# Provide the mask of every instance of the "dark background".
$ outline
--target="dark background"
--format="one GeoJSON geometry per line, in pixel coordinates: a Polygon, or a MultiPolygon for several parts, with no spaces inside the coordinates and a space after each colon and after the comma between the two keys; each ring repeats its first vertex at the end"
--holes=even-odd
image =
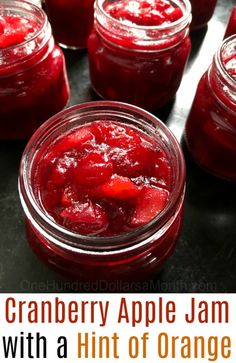
{"type": "MultiPolygon", "coordinates": [[[[163,271],[156,279],[152,291],[173,292],[236,292],[236,185],[222,181],[208,175],[199,169],[191,159],[183,144],[187,166],[187,190],[183,228],[176,250],[165,266],[163,271]]],[[[0,292],[43,292],[70,291],[75,289],[76,285],[67,283],[41,263],[32,253],[28,246],[24,233],[23,213],[20,205],[17,188],[17,178],[20,159],[25,145],[23,142],[1,142],[0,150],[0,292]]],[[[184,126],[199,79],[210,63],[213,55],[221,42],[231,9],[234,4],[234,0],[218,0],[218,4],[213,18],[208,27],[191,35],[192,41],[192,52],[183,81],[173,104],[157,114],[171,129],[180,141],[184,126]]],[[[72,94],[70,105],[97,99],[90,87],[86,51],[65,51],[72,94]]]]}

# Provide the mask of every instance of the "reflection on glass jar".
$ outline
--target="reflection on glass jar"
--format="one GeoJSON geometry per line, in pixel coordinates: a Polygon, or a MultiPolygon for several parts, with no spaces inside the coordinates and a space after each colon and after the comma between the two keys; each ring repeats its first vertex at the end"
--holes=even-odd
{"type": "Polygon", "coordinates": [[[185,164],[179,144],[166,126],[159,120],[150,114],[134,106],[116,102],[102,101],[78,105],[59,113],[43,125],[33,136],[27,146],[22,159],[19,183],[21,201],[26,215],[27,237],[33,250],[41,259],[67,276],[83,281],[109,280],[138,281],[151,279],[173,252],[180,231],[185,185],[185,164]]]}
{"type": "Polygon", "coordinates": [[[69,90],[63,53],[54,43],[51,33],[51,29],[45,14],[40,8],[23,1],[10,1],[0,0],[0,26],[4,30],[0,36],[0,138],[9,139],[20,139],[30,137],[37,128],[52,115],[64,108],[67,103],[69,95],[69,90]]]}
{"type": "MultiPolygon", "coordinates": [[[[155,110],[169,102],[174,96],[180,84],[185,66],[190,50],[189,25],[191,20],[190,9],[190,4],[188,0],[167,1],[168,11],[156,10],[161,2],[149,2],[149,11],[146,16],[140,16],[140,11],[133,14],[129,5],[130,0],[112,2],[108,0],[97,0],[95,4],[95,22],[94,29],[88,40],[88,45],[91,81],[94,89],[100,96],[106,99],[128,102],[150,110],[155,110]],[[161,18],[154,14],[163,12],[161,18]]],[[[148,2],[143,1],[137,2],[137,6],[142,8],[148,2]]]]}
{"type": "Polygon", "coordinates": [[[215,56],[212,64],[208,70],[200,80],[196,94],[186,126],[186,138],[189,149],[194,158],[200,166],[215,175],[229,180],[236,181],[236,79],[236,35],[226,39],[215,56]]]}

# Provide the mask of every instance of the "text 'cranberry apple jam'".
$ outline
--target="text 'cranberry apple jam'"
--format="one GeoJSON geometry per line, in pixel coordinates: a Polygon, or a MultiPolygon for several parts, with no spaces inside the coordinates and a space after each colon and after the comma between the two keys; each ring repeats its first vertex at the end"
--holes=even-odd
{"type": "Polygon", "coordinates": [[[181,227],[185,182],[185,166],[181,150],[177,141],[165,125],[149,113],[130,105],[106,101],[83,104],[73,107],[58,114],[48,121],[33,135],[23,155],[19,180],[20,196],[26,216],[27,234],[31,247],[40,258],[72,277],[82,280],[111,279],[140,280],[152,277],[154,272],[160,268],[173,251],[181,227]]]}
{"type": "Polygon", "coordinates": [[[200,80],[194,101],[186,125],[186,140],[191,153],[199,165],[211,173],[222,178],[236,182],[236,79],[236,35],[225,40],[215,56],[212,64],[208,70],[200,80]]]}
{"type": "Polygon", "coordinates": [[[53,33],[57,42],[63,47],[72,49],[85,48],[87,47],[87,40],[90,33],[93,25],[94,15],[94,0],[45,0],[45,3],[50,22],[51,22],[53,33]]]}
{"type": "Polygon", "coordinates": [[[37,128],[52,115],[64,108],[68,100],[69,92],[63,53],[54,43],[51,33],[51,29],[45,14],[40,8],[30,3],[23,1],[10,1],[0,0],[0,138],[5,139],[22,139],[30,137],[37,128]]]}
{"type": "Polygon", "coordinates": [[[94,89],[101,97],[112,100],[117,100],[131,103],[150,110],[156,110],[170,101],[174,96],[180,84],[185,66],[190,52],[189,25],[191,21],[191,6],[188,0],[127,0],[123,1],[97,0],[95,4],[95,18],[94,29],[89,38],[88,46],[91,82],[94,89]]]}

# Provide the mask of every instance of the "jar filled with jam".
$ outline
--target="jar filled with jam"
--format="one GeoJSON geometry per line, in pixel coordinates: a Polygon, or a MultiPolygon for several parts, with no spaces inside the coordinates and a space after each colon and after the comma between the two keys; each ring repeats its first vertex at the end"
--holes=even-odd
{"type": "Polygon", "coordinates": [[[26,148],[22,158],[19,180],[19,188],[21,200],[26,217],[26,227],[28,240],[35,254],[45,262],[65,275],[80,281],[116,280],[129,281],[143,281],[151,279],[173,252],[180,231],[185,187],[185,164],[179,144],[167,127],[159,120],[142,109],[130,105],[117,102],[101,101],[75,106],[56,115],[47,122],[33,135],[26,148]]]}
{"type": "Polygon", "coordinates": [[[192,7],[192,20],[191,29],[198,29],[203,27],[206,26],[209,21],[212,17],[216,6],[217,0],[190,0],[192,7]]]}
{"type": "Polygon", "coordinates": [[[55,45],[51,32],[51,27],[43,10],[33,4],[22,1],[12,1],[0,0],[0,139],[22,139],[30,137],[37,128],[45,121],[54,114],[63,109],[67,104],[69,96],[69,89],[63,52],[55,45]]]}
{"type": "Polygon", "coordinates": [[[202,168],[215,175],[231,181],[236,181],[236,85],[236,36],[232,36],[225,40],[215,56],[212,64],[208,70],[200,80],[194,101],[186,125],[186,139],[189,150],[196,161],[202,168]]]}
{"type": "Polygon", "coordinates": [[[123,101],[151,110],[155,110],[167,104],[175,95],[180,84],[185,66],[190,52],[189,25],[191,21],[191,7],[188,0],[122,0],[97,0],[95,4],[95,18],[94,29],[89,38],[88,46],[91,82],[94,89],[104,99],[123,101]]]}

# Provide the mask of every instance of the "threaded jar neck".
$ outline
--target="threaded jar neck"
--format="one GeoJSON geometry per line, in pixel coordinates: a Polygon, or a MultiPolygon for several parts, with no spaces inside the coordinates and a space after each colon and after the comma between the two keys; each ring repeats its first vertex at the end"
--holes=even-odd
{"type": "Polygon", "coordinates": [[[106,10],[106,5],[109,4],[109,0],[96,0],[95,5],[95,28],[97,31],[105,40],[122,48],[133,49],[141,51],[156,51],[171,48],[182,42],[185,37],[189,34],[189,26],[191,22],[191,5],[189,0],[172,0],[173,3],[182,10],[183,16],[175,22],[156,26],[143,26],[132,24],[127,24],[119,20],[112,17],[106,10]]]}

